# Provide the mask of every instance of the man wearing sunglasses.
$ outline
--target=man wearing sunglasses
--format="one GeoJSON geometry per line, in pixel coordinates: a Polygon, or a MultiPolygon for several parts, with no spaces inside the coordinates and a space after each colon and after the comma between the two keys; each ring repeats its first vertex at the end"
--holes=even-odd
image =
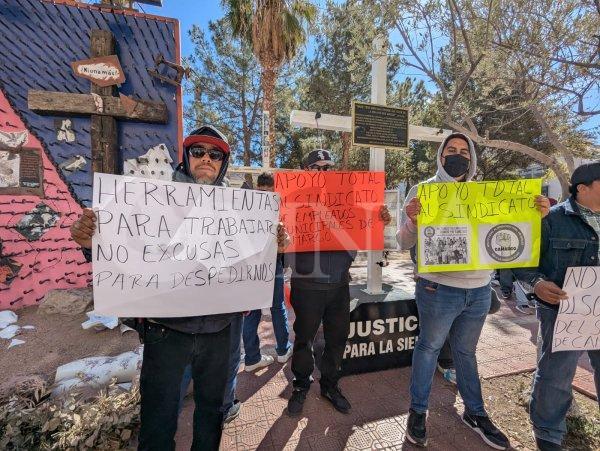
{"type": "MultiPolygon", "coordinates": [[[[314,368],[313,347],[314,338],[322,322],[325,344],[320,366],[321,374],[320,382],[321,396],[332,404],[335,409],[342,413],[349,413],[351,406],[339,389],[340,368],[349,331],[350,316],[349,269],[356,256],[356,251],[319,251],[284,254],[284,264],[292,268],[291,289],[291,300],[295,315],[293,328],[295,333],[291,369],[294,375],[292,395],[288,402],[288,415],[293,416],[300,415],[309,389],[313,380],[312,373],[314,368]]],[[[332,169],[334,164],[328,151],[317,149],[308,154],[302,164],[303,169],[311,171],[326,171],[332,169]]],[[[383,206],[380,211],[380,217],[386,226],[392,220],[387,208],[383,206]]]]}
{"type": "MultiPolygon", "coordinates": [[[[234,334],[232,330],[236,323],[241,324],[241,312],[211,315],[174,318],[162,318],[138,320],[137,328],[145,345],[140,380],[141,404],[141,426],[138,450],[175,450],[174,437],[176,433],[181,380],[186,366],[191,365],[195,405],[192,449],[218,450],[221,438],[223,414],[221,409],[229,373],[230,350],[234,334]]],[[[228,166],[230,149],[227,138],[213,126],[202,126],[191,133],[184,141],[183,161],[174,172],[173,181],[206,184],[221,186],[228,166]]],[[[85,209],[80,217],[71,228],[72,238],[83,247],[87,259],[91,261],[91,244],[96,219],[91,209],[85,209]]],[[[241,325],[236,334],[239,341],[241,333],[241,325]]],[[[280,240],[281,231],[278,235],[278,245],[280,240]]]]}

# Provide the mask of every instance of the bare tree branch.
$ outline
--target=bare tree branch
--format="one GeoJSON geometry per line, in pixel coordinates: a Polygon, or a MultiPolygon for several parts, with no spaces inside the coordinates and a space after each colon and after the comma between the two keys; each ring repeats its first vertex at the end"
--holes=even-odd
{"type": "Polygon", "coordinates": [[[479,135],[478,133],[474,133],[451,119],[447,116],[445,121],[446,125],[466,135],[479,145],[488,147],[517,152],[528,156],[552,169],[556,175],[561,185],[564,197],[569,191],[569,181],[567,175],[559,163],[556,159],[526,145],[506,140],[488,139],[479,135]]]}
{"type": "MultiPolygon", "coordinates": [[[[583,68],[592,69],[600,69],[600,63],[585,62],[570,60],[549,55],[545,57],[552,61],[565,64],[583,68]]],[[[523,53],[529,56],[538,57],[540,56],[540,54],[532,51],[527,50],[523,48],[516,49],[509,45],[493,40],[492,43],[497,46],[511,51],[519,53],[523,53]]],[[[596,55],[592,56],[592,61],[594,60],[596,55]]]]}
{"type": "Polygon", "coordinates": [[[463,37],[464,42],[468,57],[469,57],[469,61],[472,67],[474,64],[474,59],[470,44],[470,41],[467,34],[464,23],[460,10],[457,5],[455,0],[450,0],[450,6],[454,8],[459,24],[459,29],[463,37]]]}
{"type": "Polygon", "coordinates": [[[532,105],[530,108],[537,122],[554,147],[561,153],[567,164],[569,172],[572,173],[574,169],[574,160],[571,152],[564,144],[548,123],[546,119],[537,105],[532,105]]]}

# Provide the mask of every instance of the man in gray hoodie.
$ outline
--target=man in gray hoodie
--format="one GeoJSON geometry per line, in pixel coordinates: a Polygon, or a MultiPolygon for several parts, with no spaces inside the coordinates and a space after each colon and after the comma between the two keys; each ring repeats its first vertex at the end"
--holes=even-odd
{"type": "MultiPolygon", "coordinates": [[[[458,388],[465,405],[465,411],[462,418],[464,422],[478,433],[487,444],[499,450],[510,447],[508,438],[495,427],[485,412],[475,353],[478,340],[491,302],[491,270],[475,270],[471,271],[442,272],[419,274],[416,285],[416,300],[419,313],[420,334],[413,355],[411,382],[410,386],[411,402],[406,434],[409,441],[419,446],[427,446],[426,417],[430,392],[439,353],[445,341],[449,337],[456,370],[458,388]]],[[[472,140],[461,133],[452,133],[439,147],[437,157],[438,170],[435,176],[423,183],[463,182],[472,180],[477,170],[477,158],[472,140]]],[[[403,249],[411,249],[417,242],[417,217],[421,208],[417,193],[418,186],[413,186],[407,197],[397,238],[403,249]]]]}

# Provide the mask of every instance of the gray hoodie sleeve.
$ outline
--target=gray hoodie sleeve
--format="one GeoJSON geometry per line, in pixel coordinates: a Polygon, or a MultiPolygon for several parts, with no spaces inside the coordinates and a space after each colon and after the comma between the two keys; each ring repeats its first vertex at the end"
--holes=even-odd
{"type": "Polygon", "coordinates": [[[400,227],[396,234],[396,238],[402,250],[406,250],[411,248],[417,244],[417,228],[407,216],[405,209],[410,200],[416,196],[418,188],[418,185],[414,185],[410,190],[406,197],[402,211],[400,227]]]}

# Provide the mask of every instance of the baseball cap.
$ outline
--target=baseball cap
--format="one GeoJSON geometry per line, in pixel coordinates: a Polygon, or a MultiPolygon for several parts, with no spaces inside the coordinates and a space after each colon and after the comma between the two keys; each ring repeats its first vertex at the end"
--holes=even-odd
{"type": "Polygon", "coordinates": [[[315,149],[308,154],[303,161],[303,167],[309,167],[315,164],[322,165],[328,165],[333,166],[334,164],[332,160],[330,152],[326,150],[322,149],[315,149]]]}
{"type": "Polygon", "coordinates": [[[190,135],[186,137],[183,144],[184,149],[187,150],[195,144],[202,143],[208,143],[214,145],[226,154],[230,154],[230,147],[226,136],[215,127],[210,125],[204,125],[190,133],[190,135]]]}

